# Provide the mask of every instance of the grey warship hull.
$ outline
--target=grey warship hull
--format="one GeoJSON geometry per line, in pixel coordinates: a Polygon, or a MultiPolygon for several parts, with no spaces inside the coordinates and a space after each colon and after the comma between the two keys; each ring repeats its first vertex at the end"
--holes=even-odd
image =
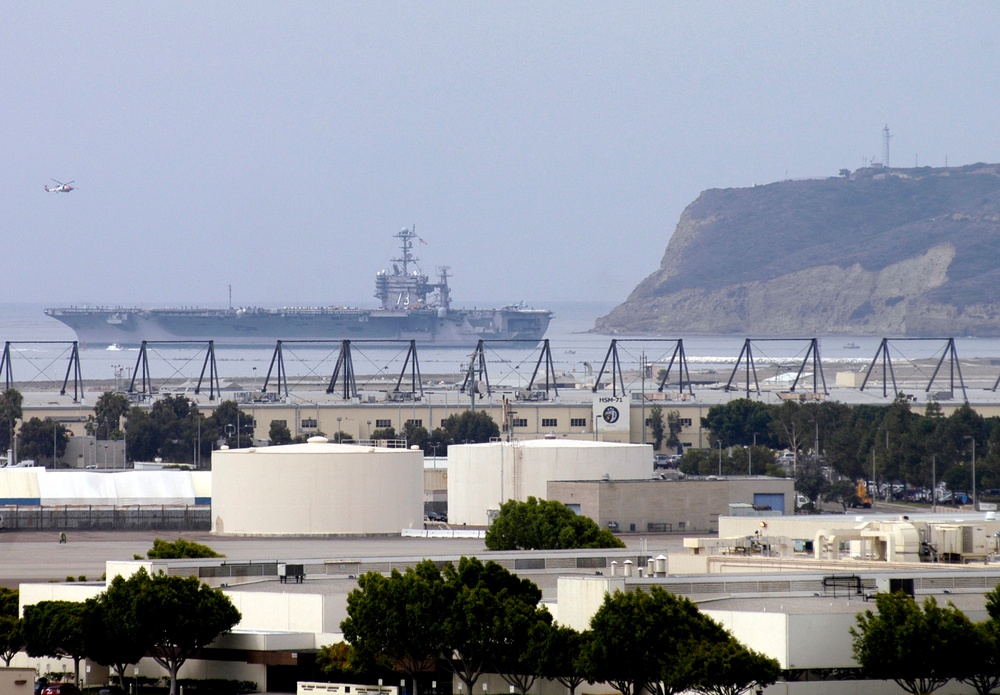
{"type": "Polygon", "coordinates": [[[456,309],[451,307],[448,267],[440,268],[437,283],[415,268],[417,259],[413,254],[413,239],[419,239],[413,230],[405,229],[394,236],[401,241],[401,256],[392,259],[392,269],[379,271],[375,278],[375,296],[381,300],[379,308],[365,309],[332,306],[267,308],[249,307],[221,309],[201,308],[68,307],[45,309],[46,314],[72,328],[83,346],[134,346],[146,341],[214,342],[221,345],[266,345],[275,341],[354,340],[413,340],[438,347],[473,347],[479,339],[495,341],[542,341],[553,314],[548,310],[512,305],[496,309],[456,309]]]}
{"type": "Polygon", "coordinates": [[[211,340],[220,345],[267,345],[279,340],[413,340],[438,347],[473,347],[478,339],[506,341],[539,341],[543,339],[551,317],[550,311],[520,308],[453,310],[442,312],[435,309],[394,311],[378,309],[365,310],[318,307],[274,309],[162,309],[70,307],[47,309],[46,313],[74,330],[80,342],[87,348],[112,345],[135,346],[144,341],[189,341],[193,343],[211,340]]]}

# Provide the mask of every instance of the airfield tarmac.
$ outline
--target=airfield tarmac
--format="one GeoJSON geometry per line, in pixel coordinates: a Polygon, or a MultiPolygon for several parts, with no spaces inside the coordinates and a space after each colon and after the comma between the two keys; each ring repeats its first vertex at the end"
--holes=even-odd
{"type": "MultiPolygon", "coordinates": [[[[132,560],[134,555],[144,556],[156,537],[174,541],[179,537],[207,545],[232,560],[275,560],[340,559],[393,556],[408,559],[430,557],[473,555],[487,560],[490,556],[481,539],[421,539],[390,537],[317,538],[299,537],[268,538],[215,536],[207,532],[186,533],[145,531],[69,531],[66,543],[59,543],[59,531],[21,531],[17,532],[0,532],[0,586],[15,588],[21,583],[63,581],[70,576],[76,579],[84,575],[89,581],[99,581],[105,571],[105,562],[109,560],[132,560]]],[[[684,535],[630,535],[621,537],[631,551],[655,554],[682,551],[684,535]]]]}

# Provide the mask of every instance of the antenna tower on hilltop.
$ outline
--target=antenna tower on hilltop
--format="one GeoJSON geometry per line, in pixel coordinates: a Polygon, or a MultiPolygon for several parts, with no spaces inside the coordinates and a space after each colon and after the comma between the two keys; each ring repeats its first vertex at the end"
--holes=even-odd
{"type": "Polygon", "coordinates": [[[890,167],[890,140],[891,138],[890,131],[887,124],[883,127],[883,167],[890,167]]]}

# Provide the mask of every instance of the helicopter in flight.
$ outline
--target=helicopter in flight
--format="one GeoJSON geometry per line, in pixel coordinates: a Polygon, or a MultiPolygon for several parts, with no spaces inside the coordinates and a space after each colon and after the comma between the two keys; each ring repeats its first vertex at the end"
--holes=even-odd
{"type": "Polygon", "coordinates": [[[59,185],[52,187],[45,185],[44,188],[46,192],[55,193],[67,193],[76,189],[71,185],[74,181],[64,183],[52,178],[52,180],[59,185]]]}

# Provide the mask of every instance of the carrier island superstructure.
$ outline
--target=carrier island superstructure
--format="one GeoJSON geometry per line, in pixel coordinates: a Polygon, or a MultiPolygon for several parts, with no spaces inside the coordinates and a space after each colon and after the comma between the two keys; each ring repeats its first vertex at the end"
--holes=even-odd
{"type": "Polygon", "coordinates": [[[437,283],[419,269],[412,249],[417,234],[410,228],[393,235],[400,240],[401,254],[391,260],[392,266],[377,273],[375,296],[381,301],[378,308],[358,308],[335,306],[264,308],[260,307],[192,308],[88,307],[46,308],[46,314],[72,328],[83,347],[134,346],[144,341],[190,341],[194,343],[211,340],[220,345],[267,345],[279,340],[415,340],[422,345],[470,348],[480,339],[499,341],[541,341],[553,316],[550,310],[529,308],[520,303],[497,308],[452,308],[448,282],[449,267],[439,268],[437,283]]]}

